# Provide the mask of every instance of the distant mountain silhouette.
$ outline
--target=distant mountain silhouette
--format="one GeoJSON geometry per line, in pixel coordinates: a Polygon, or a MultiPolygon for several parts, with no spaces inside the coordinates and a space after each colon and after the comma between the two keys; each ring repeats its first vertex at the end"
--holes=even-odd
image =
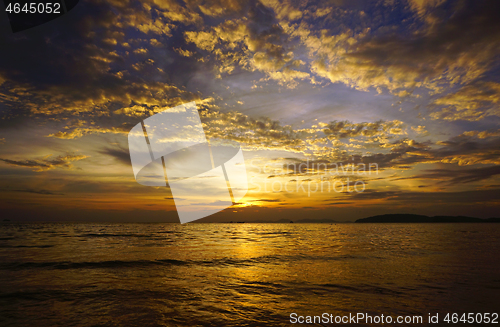
{"type": "Polygon", "coordinates": [[[423,215],[409,214],[387,214],[383,215],[379,215],[361,219],[356,220],[355,223],[489,223],[500,222],[500,218],[493,218],[483,219],[471,217],[463,216],[437,216],[431,217],[423,215]]]}
{"type": "Polygon", "coordinates": [[[352,221],[341,221],[335,220],[328,218],[312,218],[310,219],[300,219],[292,221],[289,219],[282,219],[273,221],[269,220],[253,220],[248,223],[302,223],[327,223],[331,224],[338,223],[352,223],[352,221]]]}

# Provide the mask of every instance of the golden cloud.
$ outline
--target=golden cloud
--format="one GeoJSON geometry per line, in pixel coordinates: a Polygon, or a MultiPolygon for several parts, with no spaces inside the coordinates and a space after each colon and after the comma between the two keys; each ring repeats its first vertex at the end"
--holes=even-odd
{"type": "Polygon", "coordinates": [[[10,165],[14,166],[31,168],[33,170],[38,172],[45,171],[57,168],[71,169],[74,166],[70,162],[81,160],[86,158],[89,156],[81,155],[72,155],[60,156],[52,158],[52,155],[51,155],[38,159],[15,160],[0,158],[0,160],[10,165]]]}
{"type": "Polygon", "coordinates": [[[492,82],[478,82],[473,84],[464,86],[456,92],[437,99],[431,105],[434,107],[443,107],[440,111],[429,114],[433,119],[456,120],[463,120],[476,121],[491,115],[500,116],[500,84],[492,82]]]}

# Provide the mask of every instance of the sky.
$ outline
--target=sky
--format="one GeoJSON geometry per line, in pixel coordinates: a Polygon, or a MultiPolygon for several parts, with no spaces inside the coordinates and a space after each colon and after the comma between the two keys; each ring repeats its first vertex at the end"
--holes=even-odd
{"type": "Polygon", "coordinates": [[[498,216],[500,205],[500,1],[391,0],[265,1],[217,0],[213,1],[181,0],[82,0],[70,12],[43,25],[13,34],[5,13],[0,16],[0,204],[4,216],[14,221],[89,221],[178,222],[178,217],[169,187],[142,186],[134,180],[127,143],[127,133],[141,120],[175,106],[195,100],[207,138],[239,141],[244,154],[250,188],[244,198],[226,210],[199,221],[265,221],[315,219],[347,221],[385,213],[408,213],[428,215],[464,215],[483,218],[498,216]]]}

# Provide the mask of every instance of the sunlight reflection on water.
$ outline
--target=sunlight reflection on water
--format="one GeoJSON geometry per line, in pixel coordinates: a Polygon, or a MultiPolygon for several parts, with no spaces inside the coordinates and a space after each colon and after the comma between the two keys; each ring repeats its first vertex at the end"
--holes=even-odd
{"type": "Polygon", "coordinates": [[[3,326],[26,326],[34,323],[38,326],[96,325],[117,326],[162,326],[183,325],[194,326],[289,325],[289,315],[293,312],[304,315],[319,315],[325,312],[336,314],[363,312],[374,314],[417,314],[427,316],[427,312],[498,312],[498,297],[500,286],[500,228],[494,224],[191,224],[3,224],[0,230],[0,321],[3,326]]]}

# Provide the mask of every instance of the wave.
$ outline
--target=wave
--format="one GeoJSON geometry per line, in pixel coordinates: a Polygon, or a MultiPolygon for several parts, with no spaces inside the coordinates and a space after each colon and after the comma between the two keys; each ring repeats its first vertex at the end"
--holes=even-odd
{"type": "Polygon", "coordinates": [[[82,237],[97,238],[102,237],[106,238],[113,237],[127,237],[148,238],[155,238],[154,234],[145,234],[125,233],[120,233],[116,234],[110,233],[90,233],[86,234],[81,234],[76,236],[78,237],[82,237]]]}
{"type": "Polygon", "coordinates": [[[53,245],[16,245],[0,244],[0,248],[50,248],[55,246],[53,245]]]}
{"type": "Polygon", "coordinates": [[[118,268],[132,268],[163,265],[161,266],[179,266],[189,264],[185,261],[166,259],[161,260],[146,260],[124,261],[118,260],[91,262],[25,262],[19,263],[17,262],[0,264],[0,269],[13,269],[17,270],[42,268],[59,269],[95,269],[118,268]]]}
{"type": "Polygon", "coordinates": [[[133,260],[129,261],[121,260],[78,262],[56,261],[58,262],[18,262],[0,263],[0,270],[46,269],[99,269],[122,268],[138,268],[152,266],[184,266],[188,265],[216,267],[233,266],[253,266],[257,264],[269,264],[280,265],[284,262],[300,261],[305,260],[332,260],[332,257],[314,257],[302,255],[270,255],[250,258],[223,258],[207,260],[182,260],[168,259],[146,260],[133,260]]]}

